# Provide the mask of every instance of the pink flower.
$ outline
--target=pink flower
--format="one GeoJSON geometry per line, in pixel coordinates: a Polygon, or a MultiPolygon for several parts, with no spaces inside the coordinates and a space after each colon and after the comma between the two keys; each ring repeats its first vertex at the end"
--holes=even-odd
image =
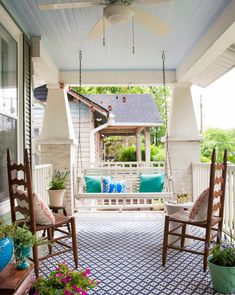
{"type": "Polygon", "coordinates": [[[89,294],[85,291],[83,289],[81,295],[87,295],[89,294]]]}
{"type": "Polygon", "coordinates": [[[84,277],[88,277],[86,276],[90,275],[90,269],[86,269],[83,274],[84,277]]]}
{"type": "Polygon", "coordinates": [[[64,293],[64,295],[73,295],[73,292],[68,291],[70,290],[65,290],[64,293]]]}
{"type": "Polygon", "coordinates": [[[56,277],[61,277],[62,275],[62,273],[58,273],[57,272],[56,277]]]}
{"type": "Polygon", "coordinates": [[[82,289],[77,287],[76,285],[72,285],[72,287],[75,292],[79,293],[83,290],[82,289]]]}

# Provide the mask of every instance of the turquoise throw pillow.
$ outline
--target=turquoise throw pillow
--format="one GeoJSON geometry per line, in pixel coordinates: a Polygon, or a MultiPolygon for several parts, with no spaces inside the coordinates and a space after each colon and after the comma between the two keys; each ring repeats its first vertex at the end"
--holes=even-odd
{"type": "Polygon", "coordinates": [[[163,190],[165,179],[166,173],[162,173],[160,174],[152,174],[148,175],[142,174],[140,176],[140,185],[139,192],[162,192],[163,190]]]}
{"type": "Polygon", "coordinates": [[[86,190],[87,193],[101,193],[101,177],[99,176],[85,176],[86,190]]]}

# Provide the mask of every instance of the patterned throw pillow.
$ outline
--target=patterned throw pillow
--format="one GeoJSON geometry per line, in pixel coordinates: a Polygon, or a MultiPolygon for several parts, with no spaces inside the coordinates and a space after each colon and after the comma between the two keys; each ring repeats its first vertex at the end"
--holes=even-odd
{"type": "MultiPolygon", "coordinates": [[[[34,211],[35,216],[35,220],[36,224],[41,225],[47,225],[54,224],[55,222],[55,218],[52,212],[46,203],[35,193],[33,193],[34,211]]],[[[29,209],[29,203],[24,200],[20,200],[18,197],[17,199],[17,203],[19,207],[29,209]]],[[[25,191],[17,189],[16,191],[19,195],[24,194],[26,197],[27,195],[27,191],[25,191]]],[[[27,214],[23,216],[26,218],[28,218],[27,214]]]]}
{"type": "Polygon", "coordinates": [[[194,204],[190,212],[189,217],[190,219],[194,219],[198,221],[205,221],[207,218],[208,203],[209,195],[209,188],[205,190],[201,193],[201,194],[197,199],[194,204]]]}
{"type": "Polygon", "coordinates": [[[33,193],[34,206],[34,210],[35,216],[36,224],[44,225],[48,225],[56,223],[55,222],[55,218],[52,212],[46,203],[35,193],[33,193]]]}
{"type": "Polygon", "coordinates": [[[124,180],[120,181],[113,181],[112,177],[102,177],[101,179],[102,184],[101,189],[102,193],[125,193],[126,191],[126,182],[124,180]]]}

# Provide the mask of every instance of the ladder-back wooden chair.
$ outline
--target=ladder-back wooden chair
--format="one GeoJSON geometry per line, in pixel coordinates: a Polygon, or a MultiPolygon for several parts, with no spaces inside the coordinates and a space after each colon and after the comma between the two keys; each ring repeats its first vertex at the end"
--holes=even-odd
{"type": "Polygon", "coordinates": [[[13,223],[20,225],[26,223],[26,224],[33,234],[35,234],[39,231],[46,231],[49,244],[48,248],[49,252],[48,254],[39,257],[39,250],[37,244],[33,248],[33,254],[31,259],[34,263],[36,278],[39,274],[39,263],[40,261],[72,250],[76,269],[78,265],[78,260],[76,236],[76,231],[75,218],[58,214],[53,214],[54,216],[55,223],[47,225],[36,224],[35,213],[34,211],[35,207],[34,201],[35,197],[32,190],[32,184],[31,169],[26,148],[24,154],[24,164],[11,163],[11,159],[9,150],[7,150],[7,162],[8,174],[9,190],[11,209],[11,218],[13,223]],[[67,225],[71,227],[71,233],[61,228],[67,225]],[[28,205],[23,208],[18,205],[21,200],[28,205]],[[20,219],[17,218],[18,212],[22,214],[24,217],[20,219]],[[24,187],[24,193],[19,192],[19,187],[24,187]],[[68,245],[68,238],[72,238],[72,243],[68,245]],[[61,234],[57,236],[53,233],[57,231],[61,234]],[[55,244],[60,246],[55,248],[55,244]]]}
{"type": "Polygon", "coordinates": [[[163,245],[162,260],[163,266],[165,266],[168,248],[183,251],[195,254],[203,255],[203,268],[205,272],[207,268],[207,259],[210,249],[210,242],[215,239],[218,244],[221,238],[223,222],[223,218],[224,204],[226,181],[227,159],[227,150],[224,151],[224,156],[223,163],[216,163],[216,152],[213,148],[210,170],[210,176],[208,196],[208,207],[205,221],[191,218],[190,211],[179,211],[169,216],[165,216],[165,221],[163,245]],[[203,242],[203,251],[198,251],[184,247],[185,238],[197,240],[203,242]],[[194,236],[193,234],[186,234],[186,225],[191,225],[205,229],[205,233],[203,237],[194,236]],[[168,244],[168,240],[169,234],[177,238],[174,241],[168,244]],[[169,227],[170,222],[174,222],[177,226],[170,230],[169,227]],[[173,244],[180,241],[180,245],[179,247],[173,244]]]}

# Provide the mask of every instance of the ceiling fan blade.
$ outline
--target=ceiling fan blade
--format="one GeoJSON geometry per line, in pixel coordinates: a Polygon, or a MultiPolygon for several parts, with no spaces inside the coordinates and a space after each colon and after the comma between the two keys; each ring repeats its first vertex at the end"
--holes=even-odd
{"type": "Polygon", "coordinates": [[[134,9],[136,13],[134,17],[134,20],[146,28],[150,31],[158,35],[164,35],[170,32],[170,27],[163,21],[157,17],[148,12],[141,9],[136,9],[137,8],[134,9]]]}
{"type": "Polygon", "coordinates": [[[88,35],[88,38],[91,39],[96,39],[100,37],[102,35],[103,31],[103,25],[104,23],[102,22],[105,22],[105,30],[107,27],[108,23],[104,17],[103,19],[103,15],[97,22],[92,29],[88,35]]]}
{"type": "Polygon", "coordinates": [[[98,6],[102,6],[106,5],[104,3],[100,1],[101,2],[95,1],[85,1],[81,2],[70,2],[56,3],[52,3],[38,4],[38,7],[42,10],[54,10],[65,9],[80,8],[93,7],[98,6]]]}

